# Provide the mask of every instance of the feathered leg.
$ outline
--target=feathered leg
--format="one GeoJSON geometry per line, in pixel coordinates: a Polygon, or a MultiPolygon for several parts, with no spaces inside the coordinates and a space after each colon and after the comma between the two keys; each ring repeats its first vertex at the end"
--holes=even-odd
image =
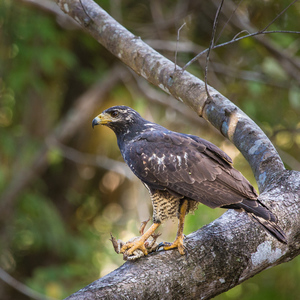
{"type": "Polygon", "coordinates": [[[185,254],[185,248],[183,244],[183,234],[184,224],[186,213],[188,206],[188,200],[183,200],[183,202],[180,208],[179,215],[179,220],[177,233],[175,241],[172,243],[163,242],[159,244],[158,249],[162,247],[164,250],[168,250],[172,249],[177,248],[180,254],[183,255],[185,254]]]}

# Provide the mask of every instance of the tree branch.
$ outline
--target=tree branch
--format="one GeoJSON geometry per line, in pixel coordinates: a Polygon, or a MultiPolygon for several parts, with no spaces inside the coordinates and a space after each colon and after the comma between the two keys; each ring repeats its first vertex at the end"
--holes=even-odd
{"type": "Polygon", "coordinates": [[[174,73],[174,64],[158,53],[115,21],[101,8],[91,0],[57,0],[60,7],[80,24],[98,41],[138,74],[188,106],[213,125],[236,145],[250,163],[262,194],[259,199],[269,207],[279,217],[279,225],[285,230],[289,241],[288,245],[281,244],[267,233],[244,213],[229,211],[210,224],[187,236],[185,243],[188,251],[187,255],[182,256],[176,251],[154,253],[135,262],[127,262],[118,269],[69,297],[68,299],[159,299],[163,297],[169,299],[208,299],[231,288],[267,268],[290,260],[300,253],[300,177],[298,172],[286,171],[278,154],[271,142],[255,123],[226,98],[211,87],[207,87],[212,98],[207,99],[204,82],[179,68],[174,73]]]}

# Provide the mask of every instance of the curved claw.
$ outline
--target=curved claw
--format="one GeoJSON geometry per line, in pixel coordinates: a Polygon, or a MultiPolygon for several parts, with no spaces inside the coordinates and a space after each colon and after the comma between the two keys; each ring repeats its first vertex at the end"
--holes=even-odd
{"type": "Polygon", "coordinates": [[[141,238],[131,243],[128,243],[122,246],[121,250],[120,248],[120,253],[125,253],[126,251],[126,256],[128,256],[132,255],[133,252],[138,249],[141,250],[146,256],[148,253],[148,252],[144,244],[143,238],[142,240],[141,238]]]}
{"type": "Polygon", "coordinates": [[[160,223],[153,223],[149,229],[140,237],[136,240],[132,242],[126,243],[125,246],[124,244],[120,250],[121,253],[124,253],[127,249],[127,254],[128,256],[132,255],[133,252],[138,249],[141,250],[146,256],[148,253],[148,252],[144,244],[149,237],[153,234],[154,234],[154,231],[159,227],[160,223]]]}
{"type": "Polygon", "coordinates": [[[183,255],[186,253],[185,246],[183,244],[182,238],[178,238],[172,243],[166,242],[162,242],[157,246],[156,251],[161,251],[160,248],[163,248],[163,250],[168,250],[175,249],[177,248],[180,254],[183,255]]]}
{"type": "Polygon", "coordinates": [[[156,251],[161,251],[164,250],[164,247],[172,246],[171,245],[171,243],[167,242],[161,242],[161,244],[160,242],[156,248],[156,251]],[[159,249],[162,248],[163,248],[162,250],[159,249]]]}
{"type": "Polygon", "coordinates": [[[168,250],[177,248],[180,254],[183,255],[186,253],[185,248],[183,244],[184,235],[183,234],[184,221],[186,213],[188,206],[188,202],[185,198],[180,208],[179,217],[179,222],[178,227],[177,234],[176,238],[174,242],[170,244],[170,243],[163,242],[165,243],[160,243],[157,248],[159,250],[162,246],[164,250],[168,250]]]}
{"type": "Polygon", "coordinates": [[[152,218],[149,217],[148,219],[142,222],[141,223],[139,231],[141,236],[144,234],[144,230],[147,224],[150,220],[152,218]]]}
{"type": "Polygon", "coordinates": [[[139,250],[135,250],[137,251],[134,251],[132,255],[128,255],[127,251],[126,250],[123,254],[123,260],[127,261],[130,260],[128,261],[133,261],[139,258],[144,256],[143,252],[139,250]]]}

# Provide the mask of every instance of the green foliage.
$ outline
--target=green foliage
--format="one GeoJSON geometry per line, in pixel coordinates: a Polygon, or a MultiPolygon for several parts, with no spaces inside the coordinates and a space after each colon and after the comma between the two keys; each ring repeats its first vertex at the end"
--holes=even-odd
{"type": "MultiPolygon", "coordinates": [[[[234,158],[235,165],[255,185],[252,173],[247,163],[233,146],[228,145],[211,127],[199,125],[191,118],[163,105],[151,102],[129,75],[108,94],[88,122],[64,143],[83,154],[83,162],[74,161],[74,153],[57,145],[49,147],[49,136],[55,133],[61,120],[70,116],[74,110],[76,99],[100,79],[105,79],[109,71],[118,61],[91,37],[79,30],[69,30],[58,25],[55,16],[34,6],[10,0],[0,1],[0,194],[15,190],[32,172],[36,172],[35,180],[28,182],[15,199],[12,212],[4,216],[5,232],[1,238],[0,267],[32,288],[46,295],[61,299],[116,268],[122,264],[122,256],[115,253],[109,240],[111,233],[125,241],[138,234],[138,223],[151,215],[150,200],[142,184],[130,181],[115,170],[105,170],[90,162],[90,158],[83,153],[100,154],[116,160],[121,160],[115,137],[106,127],[92,132],[90,120],[103,109],[116,104],[130,105],[146,117],[174,130],[199,135],[219,145],[234,158]],[[45,153],[46,167],[36,168],[41,159],[41,153],[45,153]]],[[[299,82],[291,77],[277,57],[273,55],[255,39],[246,39],[236,44],[213,51],[212,62],[217,62],[218,66],[209,65],[214,74],[208,77],[209,83],[231,99],[257,122],[270,137],[276,146],[299,161],[300,133],[299,115],[300,111],[299,82]]],[[[188,25],[180,32],[180,41],[190,41],[205,48],[209,43],[215,7],[206,1],[168,1],[144,2],[131,0],[115,1],[100,1],[103,8],[122,18],[122,24],[142,39],[163,39],[162,46],[169,41],[176,41],[178,27],[188,19],[188,25]]],[[[264,272],[222,295],[216,299],[286,299],[296,299],[298,295],[299,259],[264,272]]],[[[257,28],[264,28],[289,2],[273,1],[244,1],[240,8],[257,28]]],[[[185,235],[210,222],[222,214],[224,210],[212,210],[201,204],[195,214],[187,217],[185,228],[185,235]]],[[[299,42],[296,35],[267,35],[271,42],[291,56],[299,56],[299,42]]],[[[299,3],[296,9],[291,8],[270,28],[294,30],[299,18],[299,3]]],[[[162,227],[163,239],[172,242],[176,233],[176,224],[162,227]]],[[[228,41],[240,30],[230,23],[223,32],[220,40],[228,41]]],[[[196,54],[191,51],[178,54],[178,64],[183,65],[196,54]]],[[[194,63],[189,69],[195,76],[203,77],[203,64],[194,63]]],[[[2,291],[12,299],[21,299],[19,293],[0,284],[2,291]]],[[[174,60],[174,51],[167,49],[159,51],[174,60]]],[[[291,168],[296,168],[295,161],[291,160],[285,162],[291,168]]],[[[180,112],[183,107],[177,104],[180,112]]],[[[148,95],[151,88],[147,87],[148,95]]]]}

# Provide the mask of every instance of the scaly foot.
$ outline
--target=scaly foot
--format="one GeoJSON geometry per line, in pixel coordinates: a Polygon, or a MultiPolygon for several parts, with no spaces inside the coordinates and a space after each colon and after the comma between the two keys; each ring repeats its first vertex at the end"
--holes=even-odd
{"type": "Polygon", "coordinates": [[[183,244],[183,236],[180,236],[176,238],[176,239],[173,243],[163,242],[160,243],[157,248],[157,250],[158,252],[161,247],[164,250],[168,250],[175,249],[177,248],[180,254],[183,255],[185,254],[185,248],[183,244]]]}
{"type": "Polygon", "coordinates": [[[153,235],[154,231],[159,227],[160,223],[153,223],[149,229],[140,237],[131,242],[129,242],[122,246],[122,247],[120,250],[121,253],[124,253],[124,255],[129,256],[136,250],[141,250],[145,256],[146,255],[148,254],[147,248],[146,250],[145,244],[146,240],[152,235],[153,235]]]}
{"type": "Polygon", "coordinates": [[[176,239],[175,240],[173,243],[165,243],[167,242],[160,243],[158,247],[157,248],[158,251],[162,246],[163,250],[168,250],[177,248],[180,254],[183,255],[186,253],[185,248],[183,244],[183,236],[184,238],[183,232],[184,222],[186,213],[188,206],[188,201],[185,199],[184,199],[180,208],[179,215],[179,221],[176,239]]]}
{"type": "Polygon", "coordinates": [[[120,252],[121,253],[125,254],[126,251],[126,256],[128,256],[132,255],[134,251],[139,250],[141,250],[145,256],[146,254],[147,256],[148,252],[144,244],[145,242],[144,237],[143,239],[143,235],[142,237],[140,237],[131,242],[128,242],[121,247],[120,252]]]}

